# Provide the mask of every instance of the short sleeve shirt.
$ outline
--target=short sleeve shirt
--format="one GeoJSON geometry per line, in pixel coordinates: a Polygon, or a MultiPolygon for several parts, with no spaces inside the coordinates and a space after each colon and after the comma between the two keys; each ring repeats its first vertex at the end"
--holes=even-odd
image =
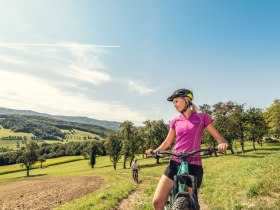
{"type": "MultiPolygon", "coordinates": [[[[208,115],[204,113],[198,113],[192,112],[188,119],[183,115],[181,115],[175,118],[171,121],[170,120],[169,126],[170,128],[175,130],[176,136],[176,141],[174,146],[172,152],[176,153],[183,152],[190,152],[195,150],[199,150],[201,147],[202,137],[204,128],[206,128],[211,122],[212,124],[212,118],[208,115]]],[[[202,165],[201,159],[201,155],[199,153],[187,159],[187,160],[189,164],[202,165]]],[[[171,157],[171,159],[180,162],[181,160],[175,157],[171,157]]]]}

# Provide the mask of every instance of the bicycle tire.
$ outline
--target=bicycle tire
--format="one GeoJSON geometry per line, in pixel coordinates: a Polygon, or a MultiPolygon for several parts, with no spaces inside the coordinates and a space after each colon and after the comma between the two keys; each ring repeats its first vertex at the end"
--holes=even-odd
{"type": "Polygon", "coordinates": [[[172,210],[192,210],[190,198],[188,198],[184,196],[180,197],[176,198],[176,199],[172,207],[172,210]]]}
{"type": "Polygon", "coordinates": [[[138,185],[138,172],[137,170],[135,180],[138,185]]]}
{"type": "Polygon", "coordinates": [[[134,182],[138,184],[138,171],[133,171],[133,176],[134,182]]]}

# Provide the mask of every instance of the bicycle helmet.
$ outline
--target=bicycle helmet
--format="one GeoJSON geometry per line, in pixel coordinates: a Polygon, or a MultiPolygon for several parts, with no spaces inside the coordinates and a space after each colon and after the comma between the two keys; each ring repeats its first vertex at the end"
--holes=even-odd
{"type": "Polygon", "coordinates": [[[187,97],[191,100],[193,100],[194,96],[193,97],[193,92],[191,90],[185,89],[179,89],[175,91],[171,96],[166,99],[169,101],[173,101],[174,98],[179,97],[187,97]]]}

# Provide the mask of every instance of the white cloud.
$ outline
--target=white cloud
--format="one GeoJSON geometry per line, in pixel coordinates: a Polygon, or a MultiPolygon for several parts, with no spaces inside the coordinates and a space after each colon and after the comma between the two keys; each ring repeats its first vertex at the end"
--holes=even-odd
{"type": "Polygon", "coordinates": [[[111,80],[110,74],[105,72],[106,67],[103,61],[99,58],[100,54],[105,54],[109,52],[102,48],[114,47],[118,46],[105,46],[87,45],[83,45],[75,43],[51,44],[34,44],[6,43],[0,42],[0,47],[6,50],[5,55],[0,56],[0,64],[9,64],[9,70],[26,72],[26,74],[30,74],[29,72],[40,77],[46,77],[50,76],[54,79],[54,75],[59,75],[63,77],[68,81],[70,77],[78,82],[86,82],[95,85],[100,85],[111,80]],[[13,54],[18,54],[16,59],[13,54]],[[19,65],[21,65],[19,69],[19,65]]]}
{"type": "Polygon", "coordinates": [[[80,93],[71,93],[62,91],[51,85],[44,80],[31,76],[8,72],[0,69],[0,90],[1,106],[9,108],[20,109],[27,109],[52,114],[60,115],[85,116],[97,119],[121,121],[130,120],[137,124],[140,124],[147,119],[143,114],[129,108],[119,102],[109,101],[111,102],[103,102],[96,99],[80,93]]]}
{"type": "Polygon", "coordinates": [[[75,65],[69,67],[71,68],[66,71],[58,73],[64,76],[69,77],[83,81],[91,83],[95,85],[99,85],[105,82],[109,82],[111,80],[111,76],[108,74],[103,72],[87,69],[82,67],[77,66],[73,66],[75,65]]]}
{"type": "Polygon", "coordinates": [[[0,62],[10,63],[15,64],[22,65],[26,65],[26,62],[23,61],[17,58],[12,57],[10,56],[0,55],[0,62]]]}
{"type": "Polygon", "coordinates": [[[126,83],[131,91],[135,91],[140,93],[140,95],[144,95],[149,93],[154,92],[158,89],[154,88],[149,88],[143,85],[138,83],[138,82],[128,79],[126,82],[126,83]]]}

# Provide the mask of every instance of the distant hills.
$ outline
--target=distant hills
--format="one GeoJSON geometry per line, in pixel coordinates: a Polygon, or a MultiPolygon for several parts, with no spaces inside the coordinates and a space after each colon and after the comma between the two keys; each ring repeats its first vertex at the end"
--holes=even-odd
{"type": "Polygon", "coordinates": [[[20,115],[35,116],[39,116],[46,117],[58,120],[68,121],[71,122],[75,122],[85,124],[95,125],[103,127],[110,130],[118,130],[119,128],[120,123],[115,121],[111,121],[99,120],[91,118],[79,116],[68,116],[52,115],[44,113],[41,113],[29,110],[19,110],[6,108],[0,107],[0,114],[6,114],[4,115],[15,114],[20,115]]]}

